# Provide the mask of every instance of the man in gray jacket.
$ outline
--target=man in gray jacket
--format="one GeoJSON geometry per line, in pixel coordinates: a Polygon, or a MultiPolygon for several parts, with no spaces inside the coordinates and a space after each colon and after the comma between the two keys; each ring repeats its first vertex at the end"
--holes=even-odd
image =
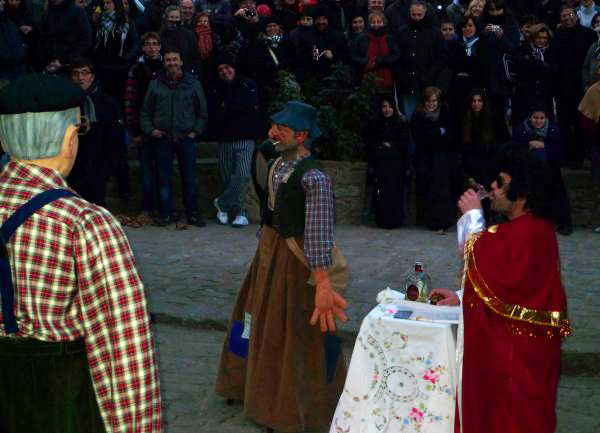
{"type": "Polygon", "coordinates": [[[183,64],[180,53],[168,47],[164,54],[165,73],[151,82],[140,114],[140,124],[143,134],[149,137],[148,144],[157,146],[157,159],[160,212],[159,225],[164,226],[174,223],[172,190],[173,174],[173,156],[177,156],[179,170],[182,180],[183,199],[188,223],[201,227],[206,225],[198,210],[198,189],[196,175],[196,139],[205,129],[208,117],[206,100],[202,85],[191,74],[183,72],[183,64]]]}

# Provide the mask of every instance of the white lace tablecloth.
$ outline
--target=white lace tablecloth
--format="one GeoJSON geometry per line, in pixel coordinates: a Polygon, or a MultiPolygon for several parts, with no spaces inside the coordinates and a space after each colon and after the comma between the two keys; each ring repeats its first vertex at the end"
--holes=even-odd
{"type": "Polygon", "coordinates": [[[454,433],[456,373],[455,342],[450,324],[397,319],[393,317],[397,310],[398,306],[380,304],[371,311],[363,321],[354,349],[344,389],[339,401],[329,433],[377,433],[381,432],[396,433],[404,432],[409,433],[454,433]]]}

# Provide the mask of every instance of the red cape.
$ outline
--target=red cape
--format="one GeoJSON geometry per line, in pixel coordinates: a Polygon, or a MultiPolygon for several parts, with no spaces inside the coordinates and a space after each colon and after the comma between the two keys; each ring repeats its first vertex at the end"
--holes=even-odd
{"type": "Polygon", "coordinates": [[[463,305],[464,327],[464,348],[462,378],[462,433],[553,433],[556,427],[555,404],[560,368],[560,340],[571,331],[566,316],[566,297],[561,281],[557,240],[551,224],[529,213],[508,222],[490,228],[467,242],[467,276],[464,289],[463,305]]]}

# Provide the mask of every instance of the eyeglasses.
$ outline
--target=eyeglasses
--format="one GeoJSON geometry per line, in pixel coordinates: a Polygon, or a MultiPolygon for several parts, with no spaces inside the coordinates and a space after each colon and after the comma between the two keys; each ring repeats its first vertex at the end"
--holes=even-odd
{"type": "Polygon", "coordinates": [[[83,136],[89,132],[91,128],[91,124],[87,116],[80,116],[80,123],[74,125],[77,129],[77,133],[79,136],[83,136]]]}
{"type": "Polygon", "coordinates": [[[87,69],[82,69],[84,70],[75,70],[71,71],[71,76],[74,77],[80,77],[78,76],[85,77],[89,76],[92,74],[91,70],[87,69]]]}

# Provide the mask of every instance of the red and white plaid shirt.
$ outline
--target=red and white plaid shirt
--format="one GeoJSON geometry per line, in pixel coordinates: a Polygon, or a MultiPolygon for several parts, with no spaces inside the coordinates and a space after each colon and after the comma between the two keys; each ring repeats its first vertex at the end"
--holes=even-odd
{"type": "MultiPolygon", "coordinates": [[[[15,313],[19,327],[18,337],[28,337],[49,342],[61,342],[85,338],[88,360],[98,404],[107,433],[154,433],[162,431],[161,406],[158,372],[143,285],[136,270],[128,241],[116,219],[105,209],[74,196],[52,202],[36,212],[12,236],[8,244],[15,294],[15,313]]],[[[34,196],[48,189],[68,188],[67,183],[57,171],[26,164],[10,162],[0,174],[0,224],[4,223],[18,208],[34,196]]],[[[4,327],[0,322],[0,336],[5,336],[4,327]]]]}

